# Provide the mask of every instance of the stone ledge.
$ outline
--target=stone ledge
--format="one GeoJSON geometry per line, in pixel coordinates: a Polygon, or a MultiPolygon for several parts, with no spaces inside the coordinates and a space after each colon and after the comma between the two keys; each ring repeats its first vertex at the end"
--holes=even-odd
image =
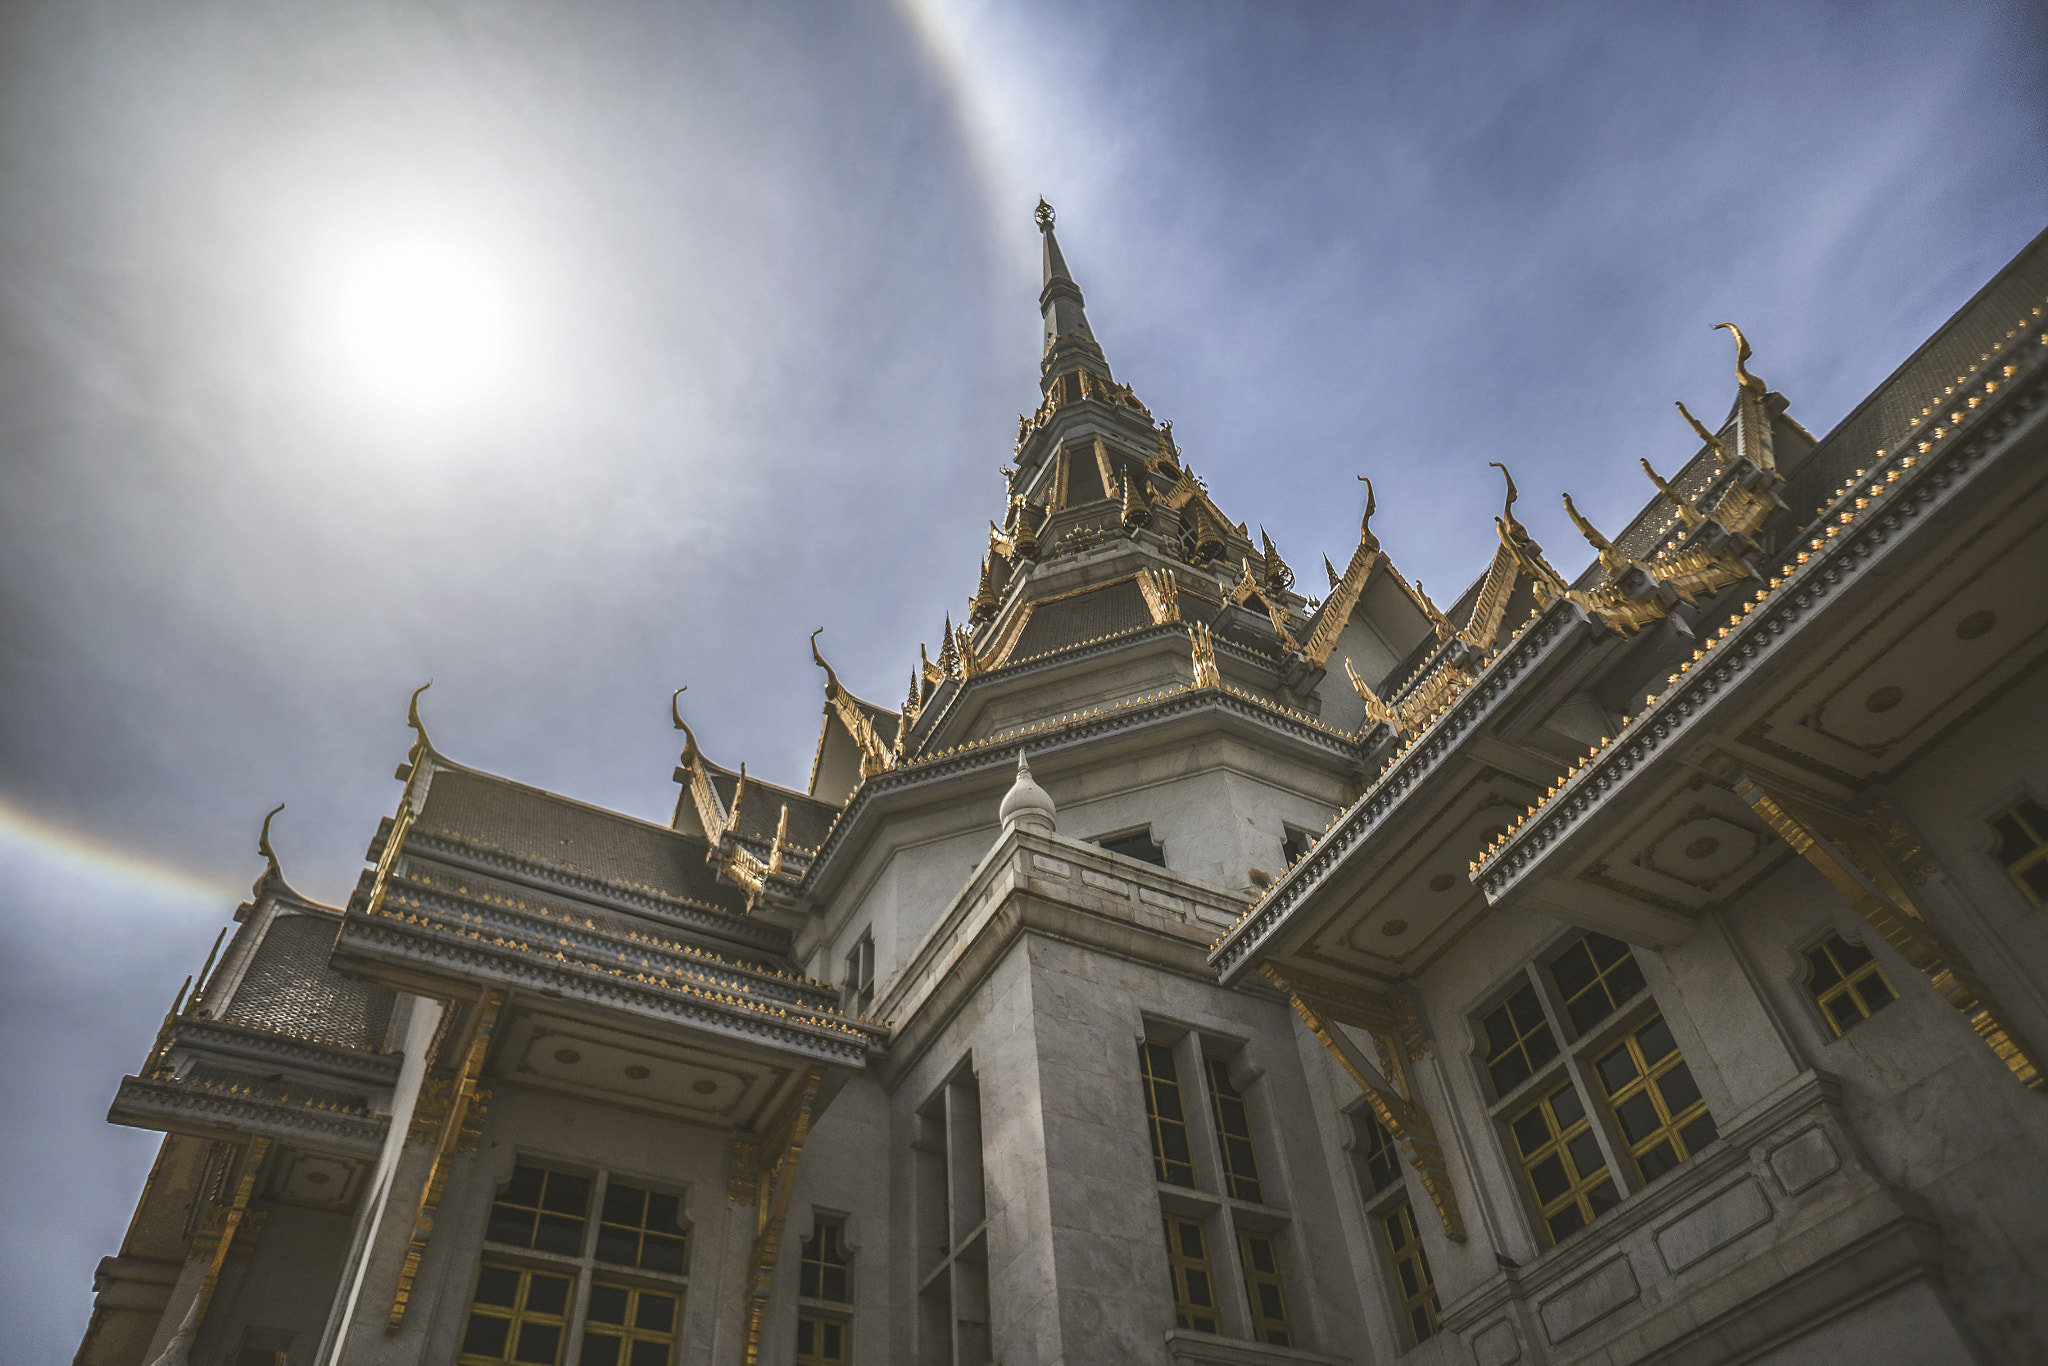
{"type": "Polygon", "coordinates": [[[1169,1359],[1176,1366],[1277,1366],[1281,1363],[1297,1363],[1301,1366],[1351,1366],[1352,1358],[1327,1355],[1290,1347],[1284,1347],[1175,1328],[1164,1335],[1169,1359]]]}

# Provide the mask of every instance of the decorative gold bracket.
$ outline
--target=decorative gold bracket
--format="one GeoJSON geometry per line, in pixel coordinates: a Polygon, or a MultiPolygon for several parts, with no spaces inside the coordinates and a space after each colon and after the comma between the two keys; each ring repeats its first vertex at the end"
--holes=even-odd
{"type": "Polygon", "coordinates": [[[1931,922],[1913,900],[1908,885],[1924,881],[1923,853],[1885,802],[1879,802],[1867,816],[1830,809],[1827,803],[1738,769],[1729,773],[1735,790],[1789,845],[1843,893],[1857,913],[1955,1008],[2021,1085],[2038,1092],[2048,1089],[2048,1077],[2039,1070],[2039,1055],[1965,955],[1931,922]],[[1894,853],[1904,853],[1905,863],[1895,861],[1894,853]]]}
{"type": "MultiPolygon", "coordinates": [[[[804,1145],[823,1074],[820,1068],[812,1068],[772,1161],[758,1169],[752,1183],[756,1212],[756,1233],[744,1286],[747,1308],[744,1347],[744,1366],[758,1366],[763,1321],[778,1259],[797,1165],[804,1145]]],[[[733,1194],[740,1191],[738,1160],[741,1154],[736,1148],[733,1194]]]]}
{"type": "Polygon", "coordinates": [[[1155,571],[1150,568],[1140,568],[1136,575],[1136,581],[1155,624],[1166,624],[1180,620],[1177,581],[1171,571],[1155,571]]]}
{"type": "Polygon", "coordinates": [[[453,1082],[453,1092],[440,1126],[433,1158],[417,1205],[386,1328],[387,1334],[395,1334],[401,1327],[423,1254],[431,1237],[438,1206],[444,1194],[450,1158],[464,1141],[473,1106],[482,1100],[477,1084],[487,1055],[492,1032],[507,998],[503,990],[494,988],[487,991],[477,1006],[477,1019],[468,1049],[453,1082]]]}
{"type": "Polygon", "coordinates": [[[213,1206],[194,1236],[193,1252],[207,1261],[207,1269],[198,1292],[196,1313],[191,1324],[195,1337],[213,1298],[220,1275],[239,1231],[247,1224],[253,1229],[256,1225],[250,1221],[248,1208],[261,1165],[272,1143],[269,1137],[254,1137],[250,1141],[230,1198],[226,1204],[213,1206]]]}
{"type": "Polygon", "coordinates": [[[1261,972],[1288,996],[1294,1010],[1360,1089],[1378,1119],[1392,1135],[1434,1204],[1447,1238],[1463,1243],[1467,1236],[1433,1120],[1416,1100],[1407,1070],[1404,1020],[1394,1007],[1369,1012],[1318,996],[1311,1001],[1299,983],[1289,981],[1269,964],[1261,964],[1261,972]],[[1373,1037],[1387,1084],[1375,1079],[1351,1046],[1335,1029],[1339,1023],[1361,1028],[1373,1037]]]}
{"type": "Polygon", "coordinates": [[[1215,658],[1213,637],[1207,626],[1198,622],[1189,624],[1191,646],[1193,687],[1197,689],[1216,688],[1221,686],[1220,676],[1215,658]]]}

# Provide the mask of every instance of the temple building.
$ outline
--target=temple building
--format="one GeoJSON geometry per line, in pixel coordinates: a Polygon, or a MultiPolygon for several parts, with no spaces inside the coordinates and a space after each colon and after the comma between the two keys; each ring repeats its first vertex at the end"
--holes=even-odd
{"type": "Polygon", "coordinates": [[[1641,469],[1588,459],[1583,479],[1647,479],[1642,512],[1607,535],[1568,509],[1593,558],[1571,575],[1529,536],[1504,463],[1496,551],[1455,601],[1433,602],[1381,546],[1370,484],[1358,536],[1305,585],[1264,530],[1217,505],[1184,450],[1106,360],[1044,204],[1041,397],[1020,427],[979,575],[892,707],[850,693],[813,637],[824,708],[809,782],[785,788],[700,748],[678,693],[678,802],[666,822],[606,811],[467,766],[434,746],[415,693],[396,798],[345,906],[295,892],[272,850],[233,926],[115,1093],[110,1120],[165,1135],[124,1242],[102,1262],[78,1366],[526,1366],[1441,1363],[2011,1362],[2048,1360],[2048,724],[2048,234],[2033,243],[1828,434],[1816,440],[1754,371],[1750,341],[1729,325],[1728,411],[1715,423],[1682,411],[1641,469]]]}

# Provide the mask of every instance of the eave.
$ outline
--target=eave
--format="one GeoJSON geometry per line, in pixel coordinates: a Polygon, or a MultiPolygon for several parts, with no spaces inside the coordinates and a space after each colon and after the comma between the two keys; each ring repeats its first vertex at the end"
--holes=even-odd
{"type": "MultiPolygon", "coordinates": [[[[1881,452],[1826,504],[1801,538],[1802,549],[1691,662],[1685,664],[1609,744],[1575,770],[1474,865],[1472,877],[1495,904],[1568,865],[1605,813],[1647,796],[1698,765],[1707,736],[1728,733],[1736,719],[1766,702],[1786,661],[1816,646],[1833,621],[1857,612],[1878,572],[1915,554],[1922,539],[2028,436],[2038,431],[2048,383],[2048,332],[2041,331],[2038,306],[2030,325],[2016,328],[1936,402],[1936,410],[1881,452]]],[[[1834,435],[1809,458],[1825,459],[1834,435]]]]}
{"type": "Polygon", "coordinates": [[[372,1157],[381,1149],[389,1122],[386,1116],[282,1096],[268,1096],[250,1089],[160,1077],[146,1077],[124,1076],[108,1114],[108,1122],[137,1128],[215,1138],[266,1137],[302,1146],[372,1157]]]}

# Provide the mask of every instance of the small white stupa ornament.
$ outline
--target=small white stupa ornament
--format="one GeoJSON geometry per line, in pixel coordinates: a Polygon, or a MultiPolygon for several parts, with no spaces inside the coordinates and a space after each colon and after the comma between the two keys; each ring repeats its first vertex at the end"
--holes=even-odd
{"type": "Polygon", "coordinates": [[[1056,808],[1050,796],[1034,780],[1025,754],[1020,750],[1015,780],[1001,803],[999,814],[1004,831],[1022,829],[1036,834],[1049,835],[1055,833],[1056,808]]]}

